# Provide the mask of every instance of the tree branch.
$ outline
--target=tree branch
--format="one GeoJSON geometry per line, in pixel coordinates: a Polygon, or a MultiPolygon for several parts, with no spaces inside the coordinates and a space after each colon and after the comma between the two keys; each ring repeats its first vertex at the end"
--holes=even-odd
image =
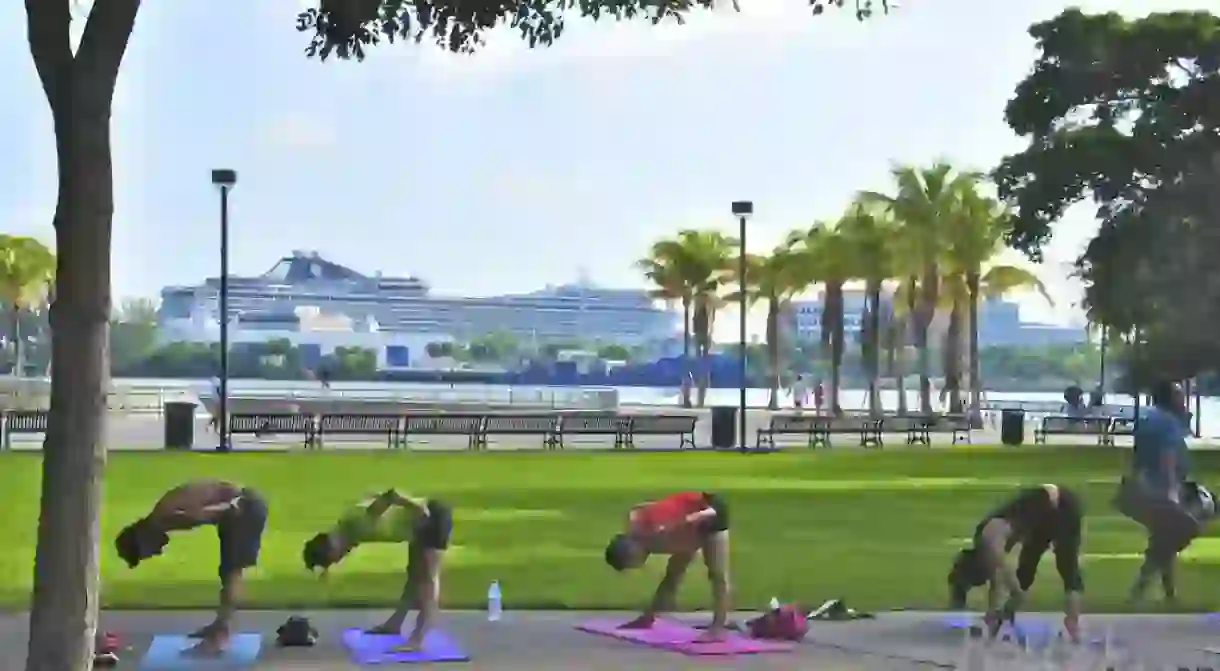
{"type": "Polygon", "coordinates": [[[27,19],[28,40],[32,57],[48,102],[53,111],[58,108],[58,103],[63,97],[64,88],[70,80],[73,57],[70,44],[69,29],[71,19],[70,0],[25,0],[27,19]]]}
{"type": "MultiPolygon", "coordinates": [[[[142,0],[95,0],[87,21],[75,58],[76,75],[79,81],[104,82],[109,86],[112,94],[119,68],[123,59],[140,5],[142,0]]],[[[27,5],[48,0],[27,0],[27,5]]],[[[106,98],[109,103],[112,96],[106,98]]]]}

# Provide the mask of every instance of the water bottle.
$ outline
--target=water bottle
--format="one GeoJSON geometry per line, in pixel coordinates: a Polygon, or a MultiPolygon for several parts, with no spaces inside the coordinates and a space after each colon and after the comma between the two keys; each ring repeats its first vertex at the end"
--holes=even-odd
{"type": "Polygon", "coordinates": [[[501,589],[498,581],[493,581],[489,587],[487,597],[487,616],[489,622],[497,622],[501,619],[502,613],[502,604],[501,589]]]}
{"type": "Polygon", "coordinates": [[[772,597],[769,604],[769,609],[772,611],[777,611],[780,607],[780,603],[777,597],[772,597]]]}

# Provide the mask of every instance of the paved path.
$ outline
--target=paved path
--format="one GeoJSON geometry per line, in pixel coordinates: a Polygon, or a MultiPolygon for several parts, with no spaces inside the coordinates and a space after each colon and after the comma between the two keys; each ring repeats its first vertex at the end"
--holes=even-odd
{"type": "MultiPolygon", "coordinates": [[[[1066,646],[1023,654],[1012,644],[995,644],[987,651],[975,645],[976,653],[968,664],[962,636],[939,625],[944,615],[910,612],[881,614],[876,620],[813,624],[809,637],[794,652],[723,659],[697,659],[650,649],[576,631],[573,626],[582,619],[582,614],[545,612],[509,612],[500,623],[487,623],[479,613],[455,612],[443,616],[444,627],[463,643],[473,659],[471,664],[417,665],[412,668],[535,670],[546,671],[648,669],[874,669],[881,671],[946,668],[982,668],[984,654],[989,656],[986,668],[1023,669],[1052,669],[1133,668],[1136,660],[1146,668],[1220,668],[1220,656],[1201,650],[1208,645],[1220,645],[1220,623],[1209,623],[1200,616],[1147,615],[1091,616],[1089,626],[1098,631],[1111,630],[1114,643],[1109,664],[1101,664],[1101,655],[1078,649],[1070,655],[1066,646]]],[[[322,634],[322,641],[315,649],[280,650],[271,643],[275,628],[289,615],[284,612],[253,612],[240,615],[240,629],[264,633],[265,645],[256,668],[308,671],[333,671],[353,669],[336,639],[343,628],[377,623],[384,612],[332,611],[307,614],[322,634]]],[[[134,668],[155,633],[186,633],[208,621],[209,613],[104,613],[103,628],[120,633],[133,649],[122,668],[134,668]]],[[[22,669],[27,630],[24,615],[0,616],[0,671],[22,669]]]]}

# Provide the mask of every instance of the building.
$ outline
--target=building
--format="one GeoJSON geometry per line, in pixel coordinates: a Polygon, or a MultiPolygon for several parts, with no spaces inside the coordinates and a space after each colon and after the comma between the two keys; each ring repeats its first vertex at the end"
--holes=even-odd
{"type": "MultiPolygon", "coordinates": [[[[464,340],[491,332],[507,332],[527,342],[608,342],[627,345],[643,344],[666,338],[680,327],[680,316],[656,306],[646,291],[596,288],[587,282],[552,287],[526,294],[485,297],[441,297],[432,295],[427,283],[416,277],[384,277],[379,273],[365,275],[310,252],[296,251],[281,260],[267,272],[255,277],[230,277],[228,283],[228,316],[234,341],[269,339],[291,334],[294,341],[323,341],[345,345],[398,343],[418,354],[429,342],[464,340]]],[[[158,323],[162,340],[216,340],[219,331],[218,278],[209,278],[198,286],[170,286],[162,289],[158,323]]],[[[400,355],[395,360],[416,362],[422,354],[400,355]]]]}
{"type": "MultiPolygon", "coordinates": [[[[992,298],[984,301],[979,308],[979,343],[981,347],[998,346],[1035,346],[1076,344],[1085,342],[1087,338],[1084,329],[1021,321],[1019,304],[1000,298],[992,298]]],[[[823,302],[819,300],[792,301],[786,319],[788,330],[801,342],[820,340],[823,302]]],[[[844,330],[847,341],[857,340],[862,329],[866,300],[865,292],[861,289],[850,288],[844,290],[844,330]]],[[[938,333],[943,333],[945,318],[940,314],[932,328],[938,333]]],[[[883,309],[889,310],[892,292],[882,294],[883,309]]]]}

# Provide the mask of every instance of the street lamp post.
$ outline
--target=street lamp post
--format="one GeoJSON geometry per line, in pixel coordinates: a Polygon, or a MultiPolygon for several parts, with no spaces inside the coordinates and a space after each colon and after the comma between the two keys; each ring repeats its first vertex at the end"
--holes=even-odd
{"type": "Polygon", "coordinates": [[[747,304],[747,219],[753,215],[753,201],[734,201],[731,207],[733,215],[739,219],[738,283],[739,287],[739,345],[740,367],[738,433],[739,450],[744,453],[747,449],[747,431],[746,427],[747,413],[747,304]]]}
{"type": "Polygon", "coordinates": [[[220,195],[220,268],[218,305],[219,317],[219,338],[220,360],[217,434],[219,439],[217,451],[226,452],[231,450],[227,409],[228,403],[229,355],[228,330],[229,323],[228,306],[228,248],[229,244],[228,207],[228,198],[230,190],[235,186],[237,179],[236,171],[229,169],[216,169],[211,172],[211,183],[218,188],[220,195]]]}

